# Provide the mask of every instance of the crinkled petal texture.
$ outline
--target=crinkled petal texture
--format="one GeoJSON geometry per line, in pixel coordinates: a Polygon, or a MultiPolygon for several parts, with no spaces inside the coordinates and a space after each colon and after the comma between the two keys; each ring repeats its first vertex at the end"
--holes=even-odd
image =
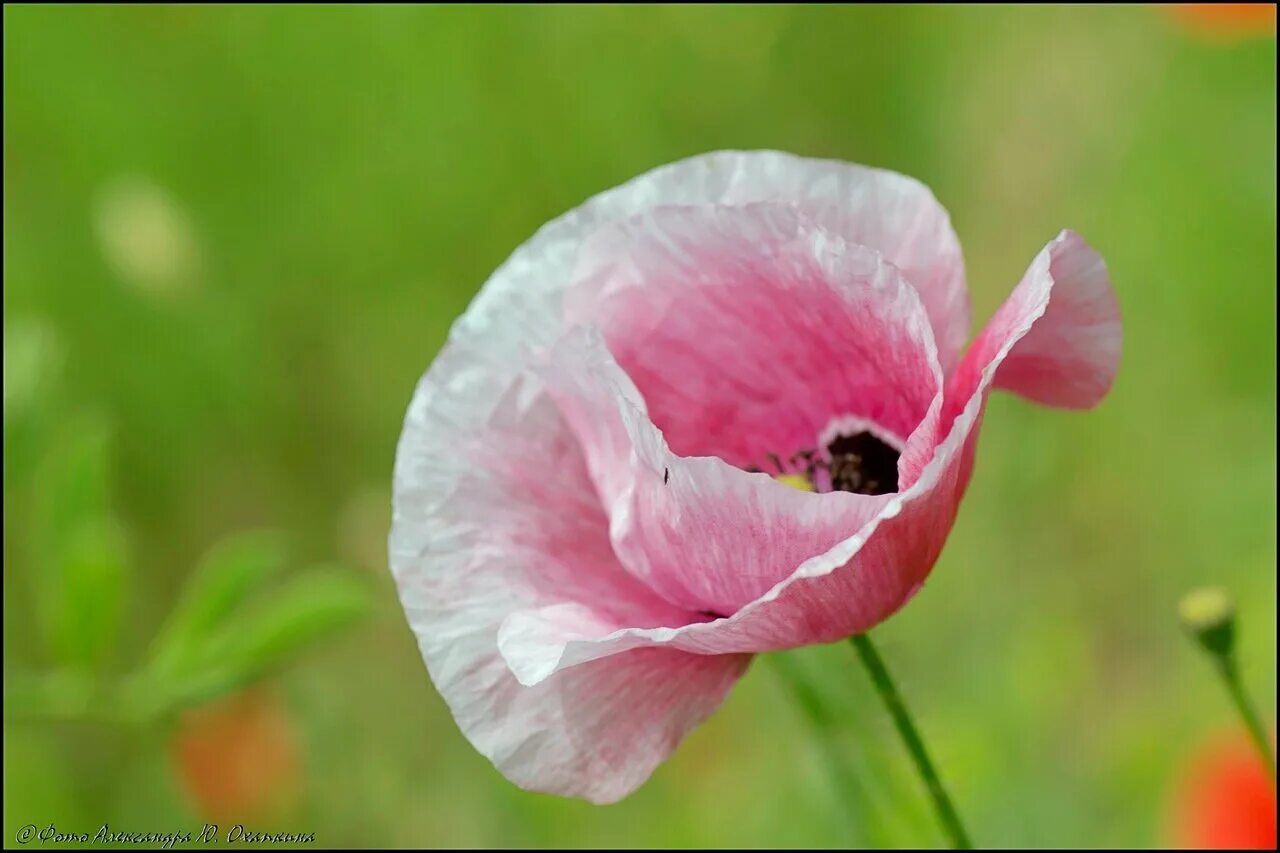
{"type": "Polygon", "coordinates": [[[962,358],[969,315],[959,248],[944,211],[921,184],[893,173],[775,153],[723,152],[666,166],[600,196],[544,227],[495,273],[454,330],[411,402],[397,454],[391,561],[404,606],[431,674],[465,735],[521,787],[609,802],[630,793],[722,700],[755,652],[834,640],[868,629],[900,608],[923,583],[951,527],[971,469],[978,425],[990,387],[1004,387],[1051,406],[1087,407],[1108,390],[1118,360],[1119,314],[1100,258],[1068,231],[1036,257],[1021,284],[962,358]],[[852,422],[898,451],[896,491],[804,493],[761,473],[820,447],[826,435],[852,422]]]}

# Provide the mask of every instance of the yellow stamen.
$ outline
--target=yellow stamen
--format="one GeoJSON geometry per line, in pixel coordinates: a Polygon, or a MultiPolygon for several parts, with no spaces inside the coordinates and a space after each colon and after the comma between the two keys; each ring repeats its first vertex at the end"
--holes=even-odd
{"type": "Polygon", "coordinates": [[[782,474],[775,477],[777,481],[785,485],[798,490],[808,492],[813,492],[814,490],[812,485],[808,478],[802,475],[794,474],[782,474]]]}

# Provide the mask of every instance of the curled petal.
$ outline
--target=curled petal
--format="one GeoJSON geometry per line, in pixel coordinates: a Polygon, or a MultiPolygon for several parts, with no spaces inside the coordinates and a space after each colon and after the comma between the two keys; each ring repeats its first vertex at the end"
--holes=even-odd
{"type": "Polygon", "coordinates": [[[873,518],[889,498],[840,492],[820,495],[790,489],[765,474],[744,472],[715,457],[681,457],[672,452],[644,411],[638,392],[611,356],[598,331],[583,329],[571,332],[553,351],[542,376],[584,447],[593,479],[610,519],[610,538],[622,565],[649,588],[684,611],[716,616],[727,615],[766,591],[808,557],[826,550],[873,518]]]}
{"type": "Polygon", "coordinates": [[[549,609],[561,638],[594,636],[602,625],[682,625],[700,617],[670,606],[620,568],[608,542],[608,521],[595,497],[580,450],[552,402],[532,378],[524,377],[502,397],[488,419],[459,432],[447,409],[415,403],[410,410],[397,459],[397,494],[390,555],[403,605],[433,679],[463,732],[507,777],[527,788],[606,802],[620,798],[642,782],[690,729],[712,712],[748,663],[744,656],[705,657],[671,649],[651,649],[617,655],[562,673],[540,672],[536,687],[523,685],[503,652],[528,648],[533,656],[547,636],[520,643],[520,614],[549,609]],[[442,470],[457,470],[444,484],[442,470]]]}
{"type": "Polygon", "coordinates": [[[583,445],[593,478],[611,521],[611,540],[623,565],[663,597],[682,608],[722,616],[733,613],[794,571],[801,562],[855,533],[889,500],[887,494],[804,494],[739,469],[804,448],[814,448],[827,425],[850,415],[907,438],[899,480],[906,487],[933,446],[942,381],[928,323],[915,292],[875,251],[836,239],[785,206],[751,205],[734,208],[660,208],[605,232],[607,263],[586,265],[580,283],[589,296],[570,293],[569,316],[594,318],[604,332],[572,331],[552,351],[542,376],[583,445]]]}
{"type": "Polygon", "coordinates": [[[985,355],[998,347],[1007,326],[1040,310],[1033,326],[1016,344],[1001,363],[993,384],[1045,405],[1081,409],[1094,407],[1109,391],[1118,370],[1121,347],[1121,324],[1119,306],[1103,259],[1077,234],[1066,229],[1037,255],[1015,291],[974,344],[965,369],[972,370],[985,355]]]}

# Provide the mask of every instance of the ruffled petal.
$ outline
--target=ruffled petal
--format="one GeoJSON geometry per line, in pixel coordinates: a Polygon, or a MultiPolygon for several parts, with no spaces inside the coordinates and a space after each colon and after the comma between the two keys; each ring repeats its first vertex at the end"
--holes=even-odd
{"type": "Polygon", "coordinates": [[[793,206],[760,203],[740,206],[660,207],[603,229],[585,244],[566,304],[567,321],[600,326],[612,354],[643,397],[650,416],[674,452],[686,456],[717,456],[739,467],[754,467],[773,473],[795,451],[819,449],[819,437],[838,419],[855,420],[871,427],[901,451],[942,386],[932,336],[916,293],[878,252],[832,235],[793,206]]]}
{"type": "Polygon", "coordinates": [[[595,485],[610,520],[610,534],[615,552],[626,569],[665,599],[685,611],[721,617],[763,593],[811,555],[824,551],[873,518],[890,497],[836,492],[821,495],[794,490],[761,473],[748,473],[714,457],[681,457],[672,452],[645,412],[642,398],[613,359],[597,329],[574,329],[556,346],[541,374],[582,444],[595,485]]]}
{"type": "Polygon", "coordinates": [[[563,330],[563,298],[584,241],[605,225],[623,220],[656,206],[737,205],[771,201],[793,204],[830,234],[879,251],[918,292],[934,331],[939,360],[947,372],[957,362],[969,331],[969,302],[960,247],[946,211],[920,181],[897,173],[838,161],[808,159],[777,151],[719,151],[665,165],[600,194],[542,227],[497,269],[450,332],[449,340],[433,362],[418,393],[434,405],[441,405],[466,418],[465,406],[481,417],[519,373],[530,348],[549,346],[563,330]]]}
{"type": "MultiPolygon", "coordinates": [[[[421,394],[409,412],[397,457],[395,514],[389,552],[402,602],[433,679],[466,737],[508,777],[523,787],[606,802],[620,798],[642,782],[688,731],[714,710],[746,665],[745,656],[705,657],[667,648],[620,654],[558,675],[543,671],[536,687],[522,685],[503,655],[505,650],[520,660],[519,614],[545,611],[557,616],[556,627],[567,637],[591,637],[603,626],[679,626],[701,618],[673,607],[621,569],[610,547],[607,520],[596,497],[578,445],[555,407],[531,377],[523,377],[502,396],[487,422],[461,430],[444,407],[423,405],[421,394]]],[[[534,657],[544,638],[528,644],[534,657]]]]}
{"type": "Polygon", "coordinates": [[[735,208],[661,208],[603,234],[607,250],[584,252],[607,260],[588,265],[568,306],[569,316],[596,319],[605,329],[579,328],[555,346],[541,375],[582,443],[597,490],[610,517],[612,545],[625,567],[670,602],[687,609],[724,617],[760,596],[803,562],[856,532],[879,512],[889,497],[841,492],[819,495],[801,493],[735,467],[815,445],[827,424],[850,416],[907,439],[902,485],[909,485],[934,444],[942,381],[930,330],[916,294],[878,254],[866,247],[846,245],[783,206],[751,205],[735,208]]]}
{"type": "Polygon", "coordinates": [[[693,158],[653,171],[639,180],[652,179],[656,186],[648,206],[712,203],[737,205],[760,201],[791,202],[832,235],[875,249],[898,268],[919,294],[934,331],[939,359],[946,371],[956,364],[969,334],[970,310],[961,249],[946,211],[923,183],[898,173],[839,161],[809,159],[774,151],[740,152],[724,151],[693,158]],[[672,184],[680,188],[674,192],[667,190],[672,184]]]}
{"type": "MultiPolygon", "coordinates": [[[[1053,260],[1067,249],[1074,259],[1083,241],[1066,233],[1045,250],[1024,279],[979,336],[950,380],[941,412],[931,410],[930,420],[944,436],[912,485],[902,493],[889,496],[875,516],[853,534],[798,565],[790,575],[727,618],[675,627],[615,630],[574,637],[544,635],[542,677],[629,650],[651,647],[674,648],[704,654],[753,652],[835,640],[870,629],[904,605],[922,585],[943,547],[967,485],[986,399],[1000,372],[1024,343],[1035,344],[1044,322],[1055,335],[1052,324],[1073,314],[1069,310],[1055,319],[1050,307],[1056,300],[1060,306],[1079,305],[1081,292],[1098,303],[1097,277],[1064,274],[1097,268],[1092,264],[1055,266],[1053,260]],[[1058,276],[1043,274],[1056,268],[1058,276]]],[[[811,496],[822,502],[835,495],[822,495],[811,496]]]]}

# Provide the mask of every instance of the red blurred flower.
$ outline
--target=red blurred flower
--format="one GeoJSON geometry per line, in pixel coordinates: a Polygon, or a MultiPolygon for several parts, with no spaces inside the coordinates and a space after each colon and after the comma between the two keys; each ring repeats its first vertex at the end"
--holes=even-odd
{"type": "Polygon", "coordinates": [[[1274,33],[1276,24],[1276,4],[1229,3],[1211,4],[1169,4],[1165,7],[1173,18],[1193,33],[1211,37],[1231,38],[1274,33]]]}
{"type": "Polygon", "coordinates": [[[268,692],[254,688],[184,712],[170,742],[171,754],[184,789],[200,817],[219,823],[252,821],[281,816],[293,806],[298,790],[298,751],[290,718],[284,708],[268,692]]]}
{"type": "Polygon", "coordinates": [[[1252,744],[1243,735],[1233,734],[1211,742],[1195,756],[1177,788],[1172,819],[1172,843],[1179,847],[1201,849],[1275,849],[1277,842],[1277,799],[1275,786],[1252,744]]]}

